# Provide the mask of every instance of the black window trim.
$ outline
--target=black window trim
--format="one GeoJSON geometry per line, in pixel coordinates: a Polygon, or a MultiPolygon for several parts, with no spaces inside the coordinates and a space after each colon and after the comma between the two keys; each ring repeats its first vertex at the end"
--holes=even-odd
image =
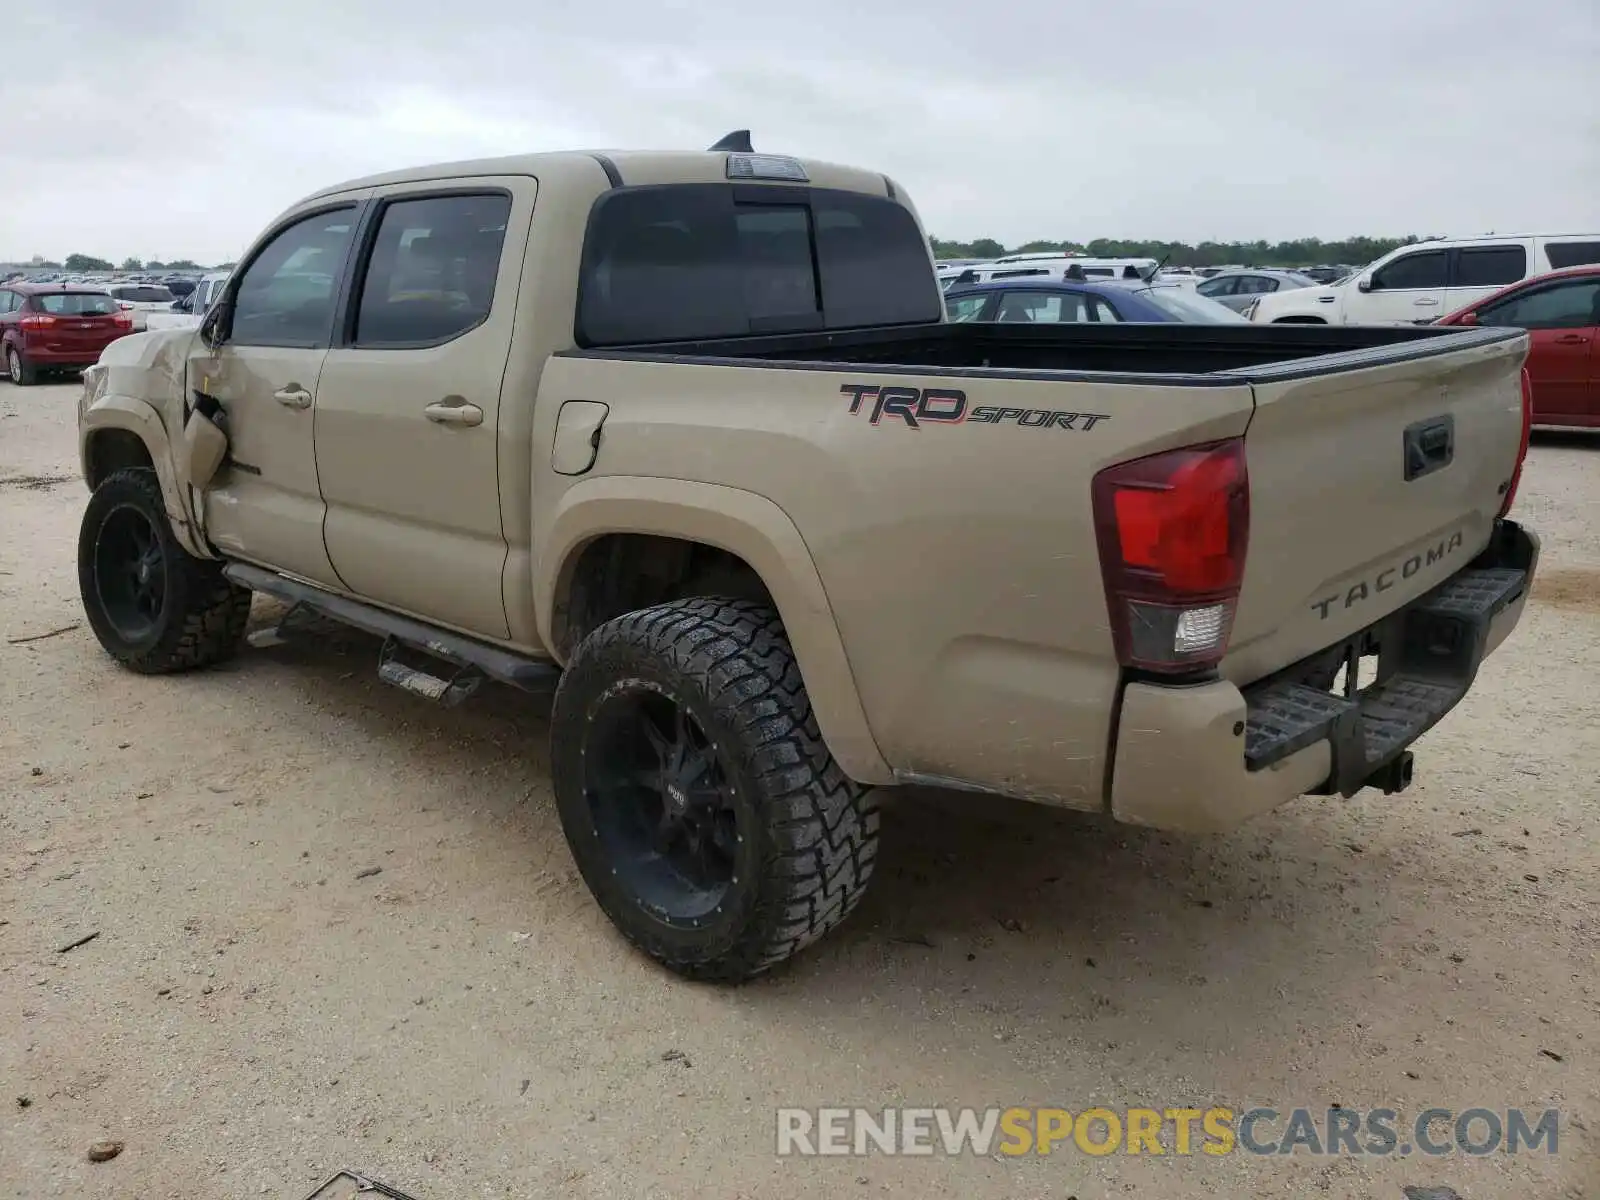
{"type": "MultiPolygon", "coordinates": [[[[824,295],[815,207],[818,193],[903,207],[894,200],[845,188],[829,188],[808,184],[699,181],[688,183],[656,183],[613,187],[597,197],[591,206],[585,225],[573,315],[573,338],[576,349],[603,351],[613,347],[613,343],[596,344],[586,335],[582,318],[593,274],[592,250],[594,229],[605,207],[619,198],[642,192],[666,192],[689,187],[729,189],[734,206],[763,205],[805,207],[811,216],[813,276],[818,296],[818,311],[814,314],[749,318],[749,334],[732,336],[763,336],[841,331],[862,326],[828,326],[824,295]]],[[[944,313],[945,294],[930,271],[934,303],[928,321],[938,321],[944,313]]],[[[658,344],[652,341],[614,343],[618,345],[658,344]]],[[[694,342],[708,340],[699,337],[673,340],[694,342]]],[[[908,328],[929,322],[900,322],[908,328]]]]}
{"type": "Polygon", "coordinates": [[[1526,243],[1514,239],[1503,242],[1491,242],[1450,248],[1447,266],[1447,288],[1466,287],[1487,287],[1497,289],[1509,286],[1528,278],[1531,265],[1529,249],[1526,243]],[[1463,255],[1470,252],[1501,251],[1515,249],[1522,253],[1522,271],[1518,278],[1492,284],[1469,284],[1460,282],[1460,263],[1463,255]]]}
{"type": "Polygon", "coordinates": [[[363,198],[332,201],[292,213],[268,229],[231,273],[222,296],[213,302],[213,307],[221,300],[228,304],[228,335],[223,345],[229,346],[318,350],[331,348],[340,310],[347,290],[356,245],[370,200],[363,198]],[[256,261],[284,232],[308,220],[340,211],[353,212],[352,233],[344,258],[335,276],[333,306],[327,333],[322,338],[236,341],[233,334],[233,312],[239,287],[256,261]]]}
{"type": "Polygon", "coordinates": [[[338,291],[330,349],[355,349],[381,351],[398,351],[437,348],[456,340],[485,324],[492,313],[499,289],[482,319],[445,337],[435,339],[360,343],[355,338],[360,298],[384,215],[395,203],[463,197],[502,196],[508,201],[506,236],[502,239],[500,264],[496,268],[503,267],[506,242],[511,231],[511,219],[515,209],[515,195],[509,187],[487,185],[450,187],[415,191],[388,192],[368,198],[355,233],[354,250],[338,291]]]}

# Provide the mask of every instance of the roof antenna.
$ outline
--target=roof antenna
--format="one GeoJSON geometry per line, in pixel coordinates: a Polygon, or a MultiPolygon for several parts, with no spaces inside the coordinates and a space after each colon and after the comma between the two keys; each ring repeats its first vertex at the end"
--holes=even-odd
{"type": "Polygon", "coordinates": [[[745,129],[731,132],[709,148],[709,152],[753,153],[750,131],[745,129]]]}

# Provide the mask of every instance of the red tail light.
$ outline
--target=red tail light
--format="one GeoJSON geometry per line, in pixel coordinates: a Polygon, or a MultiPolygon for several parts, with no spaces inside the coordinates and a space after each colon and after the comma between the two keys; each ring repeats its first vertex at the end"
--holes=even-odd
{"type": "Polygon", "coordinates": [[[112,322],[114,328],[123,332],[131,332],[133,327],[133,321],[131,317],[125,313],[119,313],[113,315],[112,322]]]}
{"type": "Polygon", "coordinates": [[[134,310],[134,304],[130,302],[122,301],[118,303],[120,309],[126,312],[134,310]]]}
{"type": "Polygon", "coordinates": [[[58,323],[58,318],[50,314],[30,314],[20,319],[19,324],[23,329],[41,329],[53,327],[58,323]]]}
{"type": "Polygon", "coordinates": [[[1520,377],[1522,408],[1522,419],[1520,441],[1515,467],[1509,483],[1498,515],[1503,518],[1508,514],[1515,500],[1530,443],[1533,408],[1533,395],[1530,372],[1523,366],[1520,377]]]}
{"type": "Polygon", "coordinates": [[[1248,540],[1249,490],[1243,439],[1234,439],[1165,452],[1109,467],[1097,473],[1092,484],[1093,509],[1110,623],[1118,659],[1124,666],[1165,673],[1183,672],[1216,665],[1226,652],[1244,568],[1248,540]]]}

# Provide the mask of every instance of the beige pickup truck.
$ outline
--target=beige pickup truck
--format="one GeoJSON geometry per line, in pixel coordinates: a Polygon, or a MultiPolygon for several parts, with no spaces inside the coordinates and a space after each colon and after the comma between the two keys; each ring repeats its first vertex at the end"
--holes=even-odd
{"type": "Polygon", "coordinates": [[[877,788],[916,783],[1026,799],[1171,830],[1220,831],[1298,795],[1402,790],[1413,769],[1409,746],[1456,704],[1522,613],[1539,547],[1508,516],[1527,443],[1526,335],[1507,329],[946,324],[928,244],[906,193],[881,173],[751,152],[739,135],[704,153],[546,153],[401,171],[325,189],[280,216],[243,258],[200,328],[124,337],[87,374],[80,410],[82,472],[90,490],[78,555],[85,614],[110,656],[147,674],[205,667],[238,651],[256,591],[289,603],[284,633],[309,613],[378,634],[381,678],[446,704],[490,681],[553,695],[551,757],[557,806],[578,867],[608,916],[642,950],[687,976],[738,980],[778,963],[838,923],[860,900],[878,853],[877,788]]]}

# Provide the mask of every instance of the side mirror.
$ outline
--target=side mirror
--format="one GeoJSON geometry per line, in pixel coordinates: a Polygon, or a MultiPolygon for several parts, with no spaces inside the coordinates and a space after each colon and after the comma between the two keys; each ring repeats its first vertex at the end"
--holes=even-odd
{"type": "Polygon", "coordinates": [[[1363,279],[1357,282],[1357,290],[1362,293],[1370,293],[1373,289],[1373,285],[1370,279],[1363,279]]]}
{"type": "Polygon", "coordinates": [[[1478,326],[1480,323],[1478,315],[1475,311],[1467,311],[1456,317],[1454,324],[1462,326],[1478,326]]]}
{"type": "Polygon", "coordinates": [[[224,297],[213,304],[202,321],[199,330],[200,339],[211,349],[215,350],[225,343],[230,331],[232,308],[231,298],[224,297]]]}

